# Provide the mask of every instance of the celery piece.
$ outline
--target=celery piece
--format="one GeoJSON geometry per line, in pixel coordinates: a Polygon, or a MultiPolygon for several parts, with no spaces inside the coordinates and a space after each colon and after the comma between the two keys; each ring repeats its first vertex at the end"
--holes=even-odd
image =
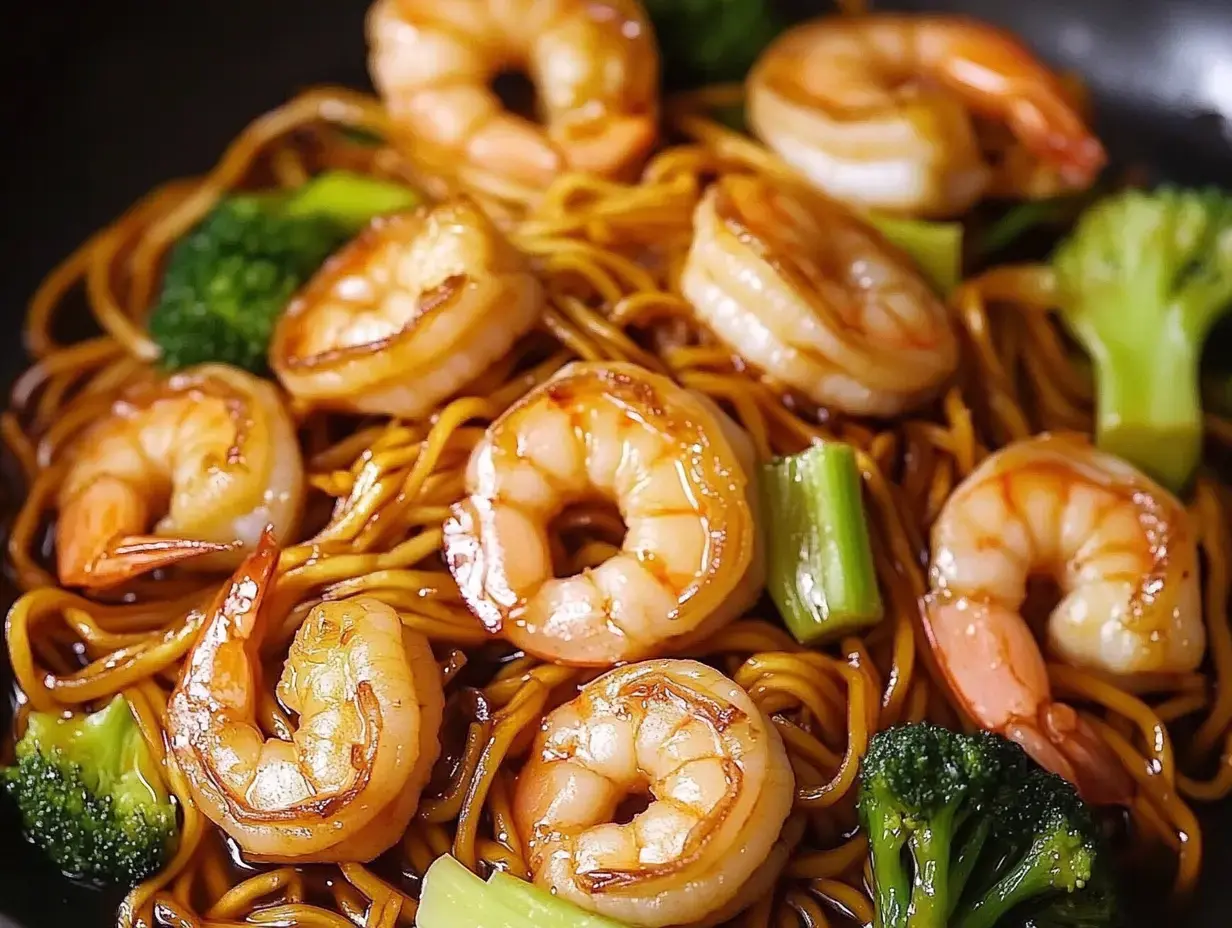
{"type": "Polygon", "coordinates": [[[498,870],[490,876],[486,884],[490,891],[499,892],[505,905],[526,916],[531,924],[545,928],[625,928],[624,924],[597,914],[588,912],[530,883],[498,870]]]}
{"type": "Polygon", "coordinates": [[[827,441],[796,455],[777,460],[762,467],[761,488],[768,520],[768,590],[792,635],[805,644],[877,624],[884,614],[861,495],[861,478],[854,451],[848,444],[827,441]]]}
{"type": "Polygon", "coordinates": [[[618,922],[586,911],[526,882],[504,873],[496,872],[485,883],[450,855],[436,859],[425,875],[415,922],[416,928],[626,928],[618,922]]]}
{"type": "Polygon", "coordinates": [[[343,170],[333,170],[317,175],[295,191],[285,204],[285,214],[292,217],[326,215],[352,232],[357,232],[374,216],[408,210],[420,204],[423,198],[417,191],[403,184],[374,178],[343,170]]]}
{"type": "Polygon", "coordinates": [[[893,217],[870,213],[866,218],[886,239],[909,255],[941,295],[946,295],[958,285],[962,275],[963,228],[961,223],[930,221],[893,217]]]}

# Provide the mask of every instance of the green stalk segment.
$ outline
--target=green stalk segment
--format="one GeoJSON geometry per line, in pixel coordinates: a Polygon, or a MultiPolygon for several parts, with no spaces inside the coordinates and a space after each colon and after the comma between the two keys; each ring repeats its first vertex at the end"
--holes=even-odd
{"type": "Polygon", "coordinates": [[[957,286],[962,277],[963,239],[962,223],[909,219],[870,213],[866,219],[882,236],[909,256],[937,291],[942,295],[947,295],[957,286]]]}
{"type": "Polygon", "coordinates": [[[827,441],[794,456],[779,459],[762,467],[761,487],[769,526],[768,555],[768,589],[790,632],[804,645],[862,629],[881,621],[884,611],[874,564],[870,536],[863,505],[860,472],[854,450],[847,444],[827,441]]]}
{"type": "Polygon", "coordinates": [[[494,872],[485,883],[450,855],[437,859],[426,872],[415,923],[416,928],[626,928],[618,922],[586,911],[531,884],[503,872],[494,872]]]}

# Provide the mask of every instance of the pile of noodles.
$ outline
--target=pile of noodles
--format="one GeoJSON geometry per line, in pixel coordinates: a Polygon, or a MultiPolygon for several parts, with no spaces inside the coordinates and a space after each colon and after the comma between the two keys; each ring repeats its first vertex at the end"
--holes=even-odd
{"type": "MultiPolygon", "coordinates": [[[[669,123],[684,143],[658,152],[635,185],[566,174],[536,199],[491,177],[458,179],[498,215],[545,280],[550,302],[539,329],[463,395],[423,422],[351,420],[301,414],[301,435],[322,529],[283,553],[271,606],[278,618],[266,680],[276,680],[287,642],[314,602],[370,592],[392,605],[434,644],[450,703],[443,737],[450,757],[400,844],[371,866],[245,868],[221,834],[197,811],[165,742],[162,721],[168,696],[201,618],[192,610],[214,592],[200,580],[166,579],[136,582],[122,601],[102,602],[59,589],[43,564],[65,440],[107,409],[120,388],[146,375],[157,352],[142,326],[167,248],[231,188],[299,184],[314,171],[341,166],[410,181],[439,196],[449,189],[404,152],[361,140],[355,129],[389,133],[379,101],[345,90],[316,90],[257,120],[234,142],[209,176],[162,186],[75,252],[48,277],[31,304],[25,337],[36,362],[19,380],[0,427],[29,484],[8,543],[12,570],[25,593],[9,615],[8,648],[25,706],[40,710],[88,706],[121,692],[127,697],[182,809],[182,838],[173,861],[127,897],[119,925],[297,924],[306,928],[412,925],[418,878],[437,856],[450,852],[469,868],[500,867],[527,878],[523,846],[509,811],[513,780],[542,716],[596,674],[500,652],[469,614],[440,558],[442,518],[462,493],[464,463],[488,422],[571,359],[622,359],[645,365],[716,399],[744,425],[763,460],[833,435],[858,446],[886,617],[877,628],[818,650],[801,649],[769,614],[746,616],[689,651],[731,675],[771,717],[784,738],[798,781],[798,798],[786,832],[799,843],[777,885],[731,924],[753,927],[872,922],[864,838],[855,833],[854,783],[870,733],[900,722],[928,718],[952,726],[965,726],[932,671],[917,604],[926,586],[927,530],[950,492],[993,448],[1045,429],[1090,431],[1092,385],[1074,362],[1051,316],[1053,282],[1043,266],[1001,267],[962,284],[951,304],[967,348],[955,384],[929,409],[874,427],[801,403],[751,373],[696,326],[677,286],[700,190],[719,171],[784,173],[767,151],[705,118],[702,95],[670,108],[669,123]],[[66,346],[55,341],[52,325],[82,289],[102,334],[66,346]]],[[[1191,499],[1202,548],[1209,672],[1142,678],[1131,693],[1093,673],[1055,664],[1048,668],[1057,697],[1078,704],[1138,784],[1127,822],[1136,847],[1175,854],[1177,892],[1191,890],[1199,872],[1203,836],[1186,800],[1211,800],[1232,792],[1232,762],[1210,763],[1232,729],[1232,641],[1225,612],[1229,596],[1229,488],[1203,475],[1191,499]],[[1179,721],[1188,733],[1179,764],[1170,730],[1179,721]],[[1186,777],[1181,767],[1219,771],[1207,782],[1186,777]]],[[[271,692],[264,701],[264,728],[284,738],[291,725],[271,692]]],[[[599,561],[611,548],[600,541],[578,548],[573,569],[599,561]]],[[[603,517],[582,513],[577,526],[604,538],[603,517]]],[[[1210,442],[1229,444],[1232,428],[1211,420],[1210,442]]]]}

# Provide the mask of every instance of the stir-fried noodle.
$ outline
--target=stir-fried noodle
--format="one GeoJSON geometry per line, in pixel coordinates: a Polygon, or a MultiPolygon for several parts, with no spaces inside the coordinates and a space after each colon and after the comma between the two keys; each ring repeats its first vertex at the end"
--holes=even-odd
{"type": "MultiPolygon", "coordinates": [[[[314,603],[374,593],[433,643],[447,696],[445,756],[402,843],[374,864],[238,870],[225,841],[196,807],[163,735],[168,697],[218,581],[146,579],[110,603],[61,590],[44,564],[44,533],[62,475],[64,443],[146,373],[157,351],[142,325],[167,248],[231,189],[277,184],[291,188],[326,167],[346,167],[444,192],[423,168],[391,147],[363,141],[348,130],[388,131],[380,102],[346,90],[313,90],[251,124],[206,177],[167,183],[87,242],[50,274],[31,303],[25,335],[35,362],[14,387],[13,405],[0,424],[30,488],[9,536],[9,556],[23,596],[8,618],[8,644],[18,685],[35,711],[84,706],[121,693],[133,707],[146,740],[165,770],[183,817],[178,853],[161,872],[132,891],[120,916],[122,925],[224,926],[241,923],[381,928],[414,922],[416,879],[446,851],[470,868],[497,867],[527,878],[528,866],[510,807],[514,772],[543,716],[598,673],[502,652],[466,608],[441,558],[442,522],[462,494],[466,459],[490,421],[572,359],[632,361],[713,398],[745,427],[762,461],[834,435],[857,446],[887,619],[873,630],[819,650],[803,648],[757,610],[688,649],[742,685],[782,734],[797,781],[796,808],[784,832],[797,847],[779,881],[732,923],[744,926],[872,921],[864,837],[853,835],[855,774],[871,733],[907,719],[966,725],[934,674],[920,620],[929,528],[951,491],[992,449],[1043,430],[1091,430],[1091,385],[1050,316],[1055,303],[1052,273],[1043,266],[996,267],[962,283],[950,303],[965,342],[964,367],[949,392],[925,409],[877,428],[821,409],[754,375],[697,324],[679,286],[696,206],[705,183],[719,172],[793,177],[764,148],[708,119],[707,108],[731,92],[695,95],[669,105],[669,122],[684,142],[656,153],[633,185],[566,172],[539,196],[491,178],[462,178],[462,185],[489,206],[546,284],[548,306],[539,327],[494,369],[426,421],[345,421],[316,412],[299,420],[319,531],[283,552],[272,597],[277,633],[266,643],[273,681],[291,636],[314,603]],[[53,333],[82,292],[102,333],[65,345],[53,333]]],[[[1232,739],[1232,634],[1227,623],[1230,491],[1211,476],[1202,476],[1191,504],[1200,539],[1212,680],[1199,673],[1151,676],[1130,692],[1092,672],[1050,665],[1052,687],[1078,704],[1135,781],[1129,828],[1177,857],[1176,891],[1193,888],[1202,858],[1202,832],[1188,804],[1232,793],[1232,760],[1206,781],[1185,774],[1232,739]],[[1178,751],[1170,732],[1197,723],[1196,734],[1178,751]]],[[[574,549],[570,571],[592,566],[611,552],[611,516],[581,512],[572,527],[595,539],[574,549]]],[[[289,721],[271,693],[261,723],[270,734],[288,730],[289,721]]],[[[1232,428],[1212,420],[1207,441],[1228,443],[1232,428]]]]}

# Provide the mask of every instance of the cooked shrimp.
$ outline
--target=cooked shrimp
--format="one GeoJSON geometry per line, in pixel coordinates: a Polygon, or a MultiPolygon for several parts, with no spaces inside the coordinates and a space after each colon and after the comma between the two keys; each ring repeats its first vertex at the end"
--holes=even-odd
{"type": "Polygon", "coordinates": [[[396,611],[370,598],[320,604],[313,609],[294,637],[276,692],[279,700],[300,719],[292,741],[266,740],[256,721],[260,673],[260,651],[268,620],[261,608],[279,555],[272,538],[268,534],[220,593],[168,705],[167,722],[172,747],[199,809],[250,854],[261,860],[316,861],[368,861],[399,840],[412,816],[439,752],[438,734],[444,702],[439,673],[426,638],[403,627],[396,611]]]}
{"type": "Polygon", "coordinates": [[[514,820],[528,844],[528,860],[536,883],[567,900],[630,925],[651,927],[703,923],[730,904],[772,853],[794,799],[794,775],[778,733],[740,687],[707,665],[687,660],[653,660],[613,670],[584,687],[578,697],[547,716],[516,786],[514,820]],[[625,825],[614,821],[621,801],[649,794],[650,804],[625,825]]]}
{"type": "Polygon", "coordinates": [[[175,564],[206,570],[230,569],[243,557],[242,547],[254,545],[268,524],[280,540],[296,530],[303,501],[303,466],[293,424],[277,389],[265,381],[225,365],[204,365],[162,380],[146,382],[130,390],[114,404],[109,415],[86,431],[68,450],[66,470],[59,493],[55,534],[59,577],[62,584],[99,589],[119,584],[141,573],[175,564]]]}
{"type": "Polygon", "coordinates": [[[410,134],[481,170],[529,185],[545,185],[565,168],[607,176],[624,174],[641,161],[653,146],[657,130],[658,55],[654,37],[639,0],[377,0],[370,10],[367,23],[370,73],[394,121],[410,134]],[[489,85],[500,72],[524,68],[536,86],[542,126],[507,111],[489,85]]]}
{"type": "Polygon", "coordinates": [[[716,629],[748,608],[761,592],[764,570],[755,519],[755,486],[751,480],[752,450],[746,435],[709,401],[631,363],[576,363],[569,365],[494,421],[471,455],[467,473],[468,498],[456,506],[444,529],[447,562],[468,605],[487,627],[530,653],[569,664],[604,666],[662,653],[716,629]],[[598,566],[569,577],[555,578],[549,544],[549,522],[569,505],[599,500],[615,501],[628,530],[620,552],[598,566]]]}
{"type": "Polygon", "coordinates": [[[542,307],[542,288],[517,251],[474,203],[461,199],[407,213],[379,218],[321,268],[278,321],[270,353],[271,365],[288,391],[310,405],[360,412],[410,417],[423,416],[509,351],[516,340],[533,326],[542,307]]]}
{"type": "Polygon", "coordinates": [[[1055,167],[1064,186],[1080,189],[1090,185],[1105,162],[1104,150],[1071,103],[1057,76],[1013,37],[992,26],[956,16],[885,15],[821,18],[786,32],[763,54],[750,74],[747,85],[749,124],[768,146],[819,189],[840,200],[870,208],[929,216],[962,214],[985,193],[994,174],[979,146],[970,114],[1007,125],[1019,142],[1040,160],[1055,167]]]}
{"type": "Polygon", "coordinates": [[[1099,452],[1080,438],[1044,436],[1011,444],[988,459],[953,492],[932,529],[932,592],[927,599],[927,627],[937,661],[961,703],[977,722],[1018,742],[1040,763],[1074,782],[1093,801],[1120,801],[1129,789],[1116,758],[1074,710],[1052,700],[1044,660],[1023,612],[1030,578],[1040,575],[1055,583],[1062,597],[1046,620],[1048,648],[1062,661],[1119,675],[1193,670],[1201,661],[1205,645],[1195,536],[1183,506],[1165,490],[1118,458],[1099,452]]]}
{"type": "Polygon", "coordinates": [[[957,366],[957,342],[948,311],[904,256],[838,204],[752,176],[724,176],[708,190],[696,210],[694,238],[682,276],[681,288],[701,318],[735,353],[816,402],[848,413],[887,416],[895,414],[931,395],[957,366]]]}

